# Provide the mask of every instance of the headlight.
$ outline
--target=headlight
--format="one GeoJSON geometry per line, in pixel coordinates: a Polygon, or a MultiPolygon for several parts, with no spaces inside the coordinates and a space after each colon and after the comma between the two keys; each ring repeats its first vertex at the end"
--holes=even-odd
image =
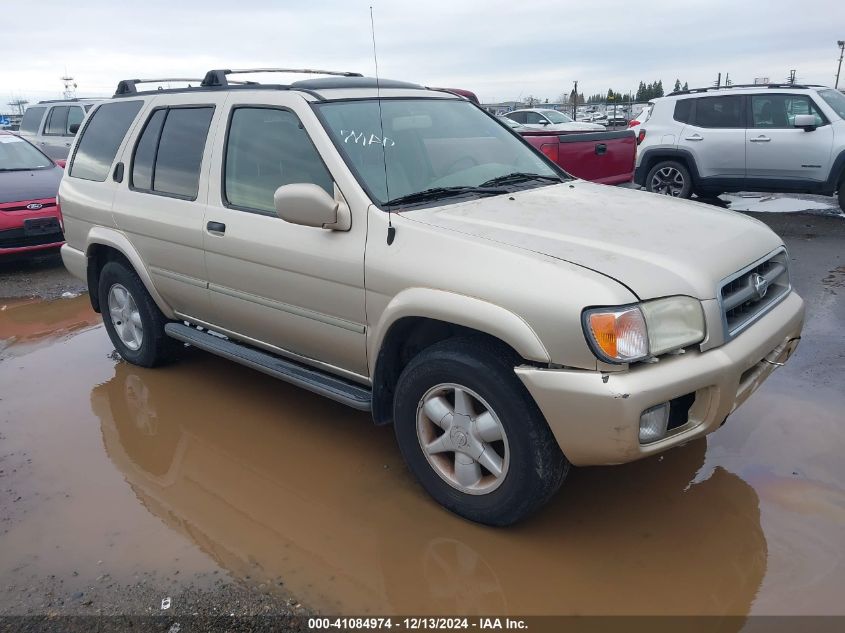
{"type": "Polygon", "coordinates": [[[608,308],[597,308],[586,310],[583,315],[585,335],[594,353],[602,360],[612,363],[630,363],[678,349],[702,341],[705,334],[704,316],[700,301],[690,297],[676,296],[632,305],[608,308]]]}

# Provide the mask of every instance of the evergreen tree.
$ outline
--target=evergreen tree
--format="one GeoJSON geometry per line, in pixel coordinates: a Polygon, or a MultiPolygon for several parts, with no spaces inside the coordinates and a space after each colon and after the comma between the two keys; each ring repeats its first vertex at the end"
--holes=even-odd
{"type": "Polygon", "coordinates": [[[677,92],[681,90],[681,85],[680,80],[676,78],[676,82],[675,82],[673,91],[677,92]]]}
{"type": "Polygon", "coordinates": [[[683,89],[685,91],[689,90],[687,82],[684,82],[683,89]]]}
{"type": "Polygon", "coordinates": [[[658,81],[655,85],[655,91],[653,99],[654,98],[663,97],[664,95],[664,91],[662,83],[662,80],[658,80],[658,81]]]}

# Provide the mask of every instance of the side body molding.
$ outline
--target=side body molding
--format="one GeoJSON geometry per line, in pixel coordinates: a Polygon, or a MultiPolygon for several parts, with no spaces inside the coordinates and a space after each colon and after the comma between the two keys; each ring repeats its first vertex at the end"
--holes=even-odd
{"type": "Polygon", "coordinates": [[[140,256],[129,240],[122,232],[112,228],[101,226],[95,226],[89,231],[86,242],[86,256],[91,256],[93,246],[100,245],[111,247],[123,254],[131,264],[155,302],[165,316],[171,319],[177,317],[169,304],[165,302],[156,289],[153,283],[149,272],[140,256]]]}
{"type": "Polygon", "coordinates": [[[523,358],[543,363],[550,363],[550,355],[531,326],[520,316],[498,305],[476,298],[446,291],[428,288],[410,288],[397,293],[382,312],[368,339],[368,356],[371,366],[371,373],[384,340],[392,325],[401,319],[408,317],[429,318],[475,329],[500,339],[515,349],[523,358]]]}

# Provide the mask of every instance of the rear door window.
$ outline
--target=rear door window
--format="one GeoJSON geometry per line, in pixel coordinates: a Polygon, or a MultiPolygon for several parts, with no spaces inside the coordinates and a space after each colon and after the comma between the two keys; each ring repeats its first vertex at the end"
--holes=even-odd
{"type": "Polygon", "coordinates": [[[32,134],[37,134],[39,130],[40,124],[46,109],[45,107],[31,107],[26,110],[22,119],[19,131],[32,134]]]}
{"type": "Polygon", "coordinates": [[[126,133],[143,105],[143,101],[122,101],[103,104],[92,113],[81,132],[82,136],[77,145],[68,174],[72,177],[101,182],[106,179],[119,147],[126,133]]]}
{"type": "Polygon", "coordinates": [[[519,123],[526,124],[526,112],[512,112],[505,115],[509,118],[519,123]]]}
{"type": "Polygon", "coordinates": [[[736,95],[725,95],[723,96],[705,97],[697,98],[695,106],[695,125],[706,128],[744,128],[745,124],[743,112],[743,97],[736,95]]]}
{"type": "Polygon", "coordinates": [[[210,106],[194,107],[177,107],[158,110],[153,113],[136,146],[132,170],[132,187],[138,190],[153,192],[192,200],[197,198],[201,165],[207,136],[214,108],[210,106]]]}
{"type": "Polygon", "coordinates": [[[73,136],[77,132],[71,131],[71,126],[75,125],[80,126],[84,118],[84,112],[82,108],[77,106],[70,107],[68,112],[66,134],[73,136]]]}
{"type": "Polygon", "coordinates": [[[59,135],[63,136],[67,134],[68,108],[67,106],[53,106],[50,111],[44,133],[47,135],[59,135]]]}
{"type": "Polygon", "coordinates": [[[684,99],[676,101],[673,118],[679,122],[688,123],[690,122],[693,99],[684,99]]]}

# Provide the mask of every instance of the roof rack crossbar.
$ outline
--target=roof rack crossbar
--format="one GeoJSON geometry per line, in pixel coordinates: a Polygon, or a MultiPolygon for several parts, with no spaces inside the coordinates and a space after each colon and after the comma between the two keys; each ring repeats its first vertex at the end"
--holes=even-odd
{"type": "Polygon", "coordinates": [[[756,84],[733,84],[726,86],[714,86],[675,91],[671,92],[666,96],[674,96],[712,91],[738,88],[781,89],[806,89],[816,87],[824,87],[816,84],[793,84],[786,82],[780,83],[756,84]]]}
{"type": "Polygon", "coordinates": [[[227,76],[233,74],[262,73],[287,73],[310,74],[317,74],[347,77],[362,77],[361,73],[346,71],[335,71],[311,69],[267,68],[253,68],[249,69],[217,69],[208,71],[205,76],[202,83],[203,86],[225,86],[232,82],[228,81],[227,76]]]}
{"type": "Polygon", "coordinates": [[[128,94],[133,94],[137,92],[137,84],[152,83],[185,82],[194,82],[199,83],[203,80],[199,78],[153,78],[151,79],[131,79],[121,80],[118,84],[115,94],[117,95],[128,94]]]}

